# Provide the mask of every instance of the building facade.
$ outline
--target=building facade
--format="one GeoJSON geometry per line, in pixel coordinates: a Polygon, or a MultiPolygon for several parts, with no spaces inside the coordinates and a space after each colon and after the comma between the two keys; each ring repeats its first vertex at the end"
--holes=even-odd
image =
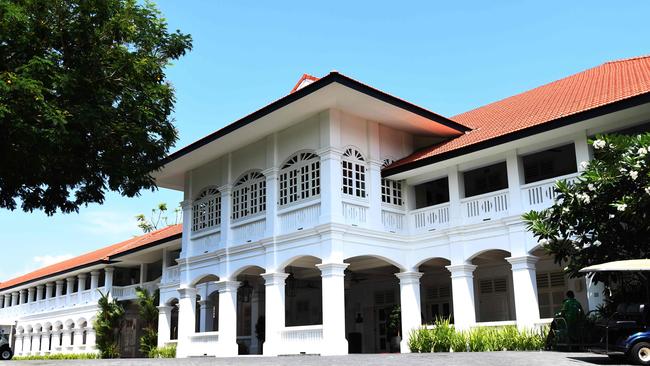
{"type": "Polygon", "coordinates": [[[555,200],[554,185],[557,180],[574,181],[593,154],[587,140],[598,133],[635,133],[648,130],[650,118],[650,58],[637,58],[612,62],[448,119],[334,72],[320,79],[305,74],[289,95],[172,154],[161,171],[154,173],[159,186],[184,192],[182,234],[158,233],[158,240],[77,272],[49,273],[36,280],[0,284],[0,294],[5,298],[0,320],[17,320],[16,351],[20,354],[89,350],[92,346],[92,324],[98,287],[120,299],[131,300],[136,284],[160,289],[159,345],[176,344],[178,357],[301,354],[337,355],[351,353],[406,352],[409,332],[440,317],[449,317],[457,328],[511,324],[529,329],[548,322],[570,289],[588,310],[602,302],[602,288],[585,279],[569,279],[526,229],[521,214],[550,206],[555,200]],[[114,274],[118,271],[132,273],[116,284],[114,274]],[[391,314],[399,314],[400,329],[392,327],[391,314]]]}

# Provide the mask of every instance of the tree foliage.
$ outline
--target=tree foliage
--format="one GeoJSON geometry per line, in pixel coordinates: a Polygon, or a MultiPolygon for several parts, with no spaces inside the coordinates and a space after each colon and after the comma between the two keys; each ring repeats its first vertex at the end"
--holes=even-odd
{"type": "MultiPolygon", "coordinates": [[[[558,182],[556,189],[558,195],[556,203],[551,207],[540,212],[532,211],[523,215],[528,227],[545,247],[548,253],[554,255],[556,262],[566,264],[566,270],[569,275],[576,277],[582,275],[577,271],[587,266],[617,260],[648,258],[650,253],[650,145],[650,133],[637,136],[616,135],[600,136],[590,142],[594,147],[595,157],[591,162],[581,162],[583,170],[576,183],[558,182]]],[[[596,274],[594,280],[608,282],[608,274],[596,274]]]]}
{"type": "Polygon", "coordinates": [[[96,345],[102,358],[119,358],[120,354],[119,347],[120,333],[125,312],[123,306],[115,299],[110,297],[108,293],[105,294],[100,291],[101,296],[98,302],[99,309],[93,325],[96,335],[96,345]]]}
{"type": "Polygon", "coordinates": [[[161,161],[178,138],[170,117],[175,100],[173,87],[166,80],[165,69],[171,61],[179,58],[192,48],[191,37],[178,31],[169,32],[165,21],[153,4],[130,0],[0,0],[0,157],[0,207],[13,210],[20,204],[24,211],[42,210],[50,216],[59,210],[68,213],[90,203],[102,203],[107,189],[129,197],[137,196],[142,189],[156,189],[151,172],[159,169],[161,161]]]}
{"type": "Polygon", "coordinates": [[[135,216],[139,228],[143,230],[144,233],[148,233],[163,227],[164,226],[176,225],[182,221],[182,210],[178,206],[172,212],[174,216],[171,220],[167,215],[168,208],[166,203],[159,203],[157,207],[151,210],[151,216],[148,220],[144,214],[139,214],[135,216]]]}
{"type": "Polygon", "coordinates": [[[139,340],[141,353],[149,357],[154,357],[157,349],[158,329],[158,319],[159,311],[157,307],[159,300],[159,291],[157,288],[152,294],[146,289],[138,287],[136,290],[138,309],[140,319],[143,325],[143,333],[139,340]]]}

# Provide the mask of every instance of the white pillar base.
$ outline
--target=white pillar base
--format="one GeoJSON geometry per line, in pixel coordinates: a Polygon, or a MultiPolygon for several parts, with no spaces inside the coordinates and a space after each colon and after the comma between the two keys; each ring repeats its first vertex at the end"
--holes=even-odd
{"type": "Polygon", "coordinates": [[[540,320],[536,281],[536,265],[538,258],[534,256],[523,256],[519,257],[509,257],[505,259],[511,264],[512,268],[514,294],[517,325],[520,329],[526,328],[531,329],[536,327],[540,320]]]}
{"type": "Polygon", "coordinates": [[[466,264],[461,264],[457,265],[445,266],[451,273],[452,286],[453,306],[454,327],[459,330],[467,330],[476,324],[475,296],[474,291],[473,276],[473,272],[476,268],[476,265],[466,264]]]}
{"type": "Polygon", "coordinates": [[[401,332],[400,353],[410,353],[410,349],[408,343],[412,331],[419,329],[422,323],[421,314],[420,287],[420,279],[423,274],[419,272],[404,272],[396,274],[400,281],[401,322],[402,327],[401,332]]]}
{"type": "Polygon", "coordinates": [[[322,309],[323,321],[323,339],[321,353],[323,355],[348,355],[348,344],[345,332],[345,300],[344,277],[344,270],[350,265],[346,263],[328,263],[315,265],[321,270],[322,284],[322,296],[323,300],[327,299],[322,309]]]}

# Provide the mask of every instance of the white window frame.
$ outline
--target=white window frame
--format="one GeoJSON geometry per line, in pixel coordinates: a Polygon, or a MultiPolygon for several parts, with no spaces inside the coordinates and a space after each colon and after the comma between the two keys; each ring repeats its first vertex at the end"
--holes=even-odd
{"type": "MultiPolygon", "coordinates": [[[[400,207],[404,207],[404,201],[403,186],[401,181],[397,181],[383,178],[381,180],[381,198],[383,204],[395,206],[400,207]]],[[[390,158],[385,158],[383,161],[382,168],[386,167],[394,162],[394,160],[390,158]]]]}
{"type": "Polygon", "coordinates": [[[302,151],[292,155],[281,167],[278,186],[279,192],[279,207],[285,207],[303,201],[320,196],[320,157],[312,151],[302,151]]]}
{"type": "Polygon", "coordinates": [[[367,198],[366,182],[367,172],[368,170],[365,158],[363,156],[356,147],[347,147],[342,156],[342,193],[347,196],[365,199],[367,198]]]}
{"type": "Polygon", "coordinates": [[[259,171],[249,171],[241,176],[236,182],[232,194],[232,218],[234,221],[243,219],[252,216],[264,213],[266,210],[266,177],[259,171]]]}
{"type": "Polygon", "coordinates": [[[205,188],[198,194],[193,203],[192,208],[192,232],[198,232],[214,228],[219,227],[221,223],[221,195],[217,187],[213,186],[205,188]]]}

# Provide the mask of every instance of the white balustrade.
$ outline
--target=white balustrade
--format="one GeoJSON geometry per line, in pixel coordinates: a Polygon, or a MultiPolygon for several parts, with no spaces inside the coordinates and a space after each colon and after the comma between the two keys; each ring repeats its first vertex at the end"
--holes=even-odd
{"type": "Polygon", "coordinates": [[[266,221],[265,216],[256,216],[258,217],[251,218],[238,222],[233,222],[231,225],[233,237],[233,244],[239,244],[255,241],[263,238],[266,227],[266,221]]]}
{"type": "Polygon", "coordinates": [[[461,204],[462,214],[464,219],[471,222],[478,221],[485,221],[501,217],[508,214],[509,200],[509,194],[507,188],[506,190],[502,190],[462,199],[461,204]]]}
{"type": "Polygon", "coordinates": [[[577,179],[578,174],[576,173],[571,174],[531,183],[522,186],[522,198],[524,207],[526,211],[533,209],[539,210],[549,207],[554,203],[558,193],[555,191],[556,181],[566,181],[573,184],[577,179]]]}
{"type": "Polygon", "coordinates": [[[280,335],[281,342],[279,342],[282,348],[279,354],[297,354],[301,353],[312,354],[320,354],[323,346],[323,332],[322,325],[313,325],[309,326],[304,326],[286,327],[281,330],[280,335]]]}
{"type": "Polygon", "coordinates": [[[221,235],[220,231],[216,231],[206,235],[202,235],[198,237],[194,236],[191,239],[191,247],[190,251],[192,256],[195,256],[213,252],[219,249],[221,244],[221,235]]]}
{"type": "Polygon", "coordinates": [[[342,204],[343,216],[346,223],[356,226],[361,226],[367,222],[368,211],[368,207],[362,204],[353,203],[344,201],[342,204]]]}
{"type": "Polygon", "coordinates": [[[131,300],[137,298],[136,289],[139,287],[143,288],[147,290],[151,293],[158,287],[156,282],[148,282],[146,283],[120,287],[116,286],[113,286],[113,291],[112,295],[119,300],[131,300]]]}
{"type": "Polygon", "coordinates": [[[279,228],[281,234],[289,233],[306,228],[315,226],[318,222],[320,215],[320,201],[312,201],[282,209],[278,212],[279,228]]]}
{"type": "Polygon", "coordinates": [[[406,214],[400,210],[396,210],[388,208],[383,208],[381,217],[383,226],[386,231],[398,233],[404,231],[405,227],[406,214]]]}
{"type": "Polygon", "coordinates": [[[81,304],[87,304],[91,302],[92,300],[92,294],[93,290],[86,290],[81,293],[81,304]]]}
{"type": "Polygon", "coordinates": [[[176,266],[171,266],[166,268],[164,271],[162,279],[162,283],[165,284],[172,284],[179,283],[180,281],[180,268],[177,264],[176,266]]]}
{"type": "Polygon", "coordinates": [[[449,226],[450,216],[449,211],[450,205],[449,203],[445,203],[410,211],[411,223],[414,232],[421,232],[430,231],[449,226]]]}
{"type": "Polygon", "coordinates": [[[215,356],[218,349],[218,332],[204,332],[202,333],[195,333],[189,336],[189,356],[215,356]]]}

